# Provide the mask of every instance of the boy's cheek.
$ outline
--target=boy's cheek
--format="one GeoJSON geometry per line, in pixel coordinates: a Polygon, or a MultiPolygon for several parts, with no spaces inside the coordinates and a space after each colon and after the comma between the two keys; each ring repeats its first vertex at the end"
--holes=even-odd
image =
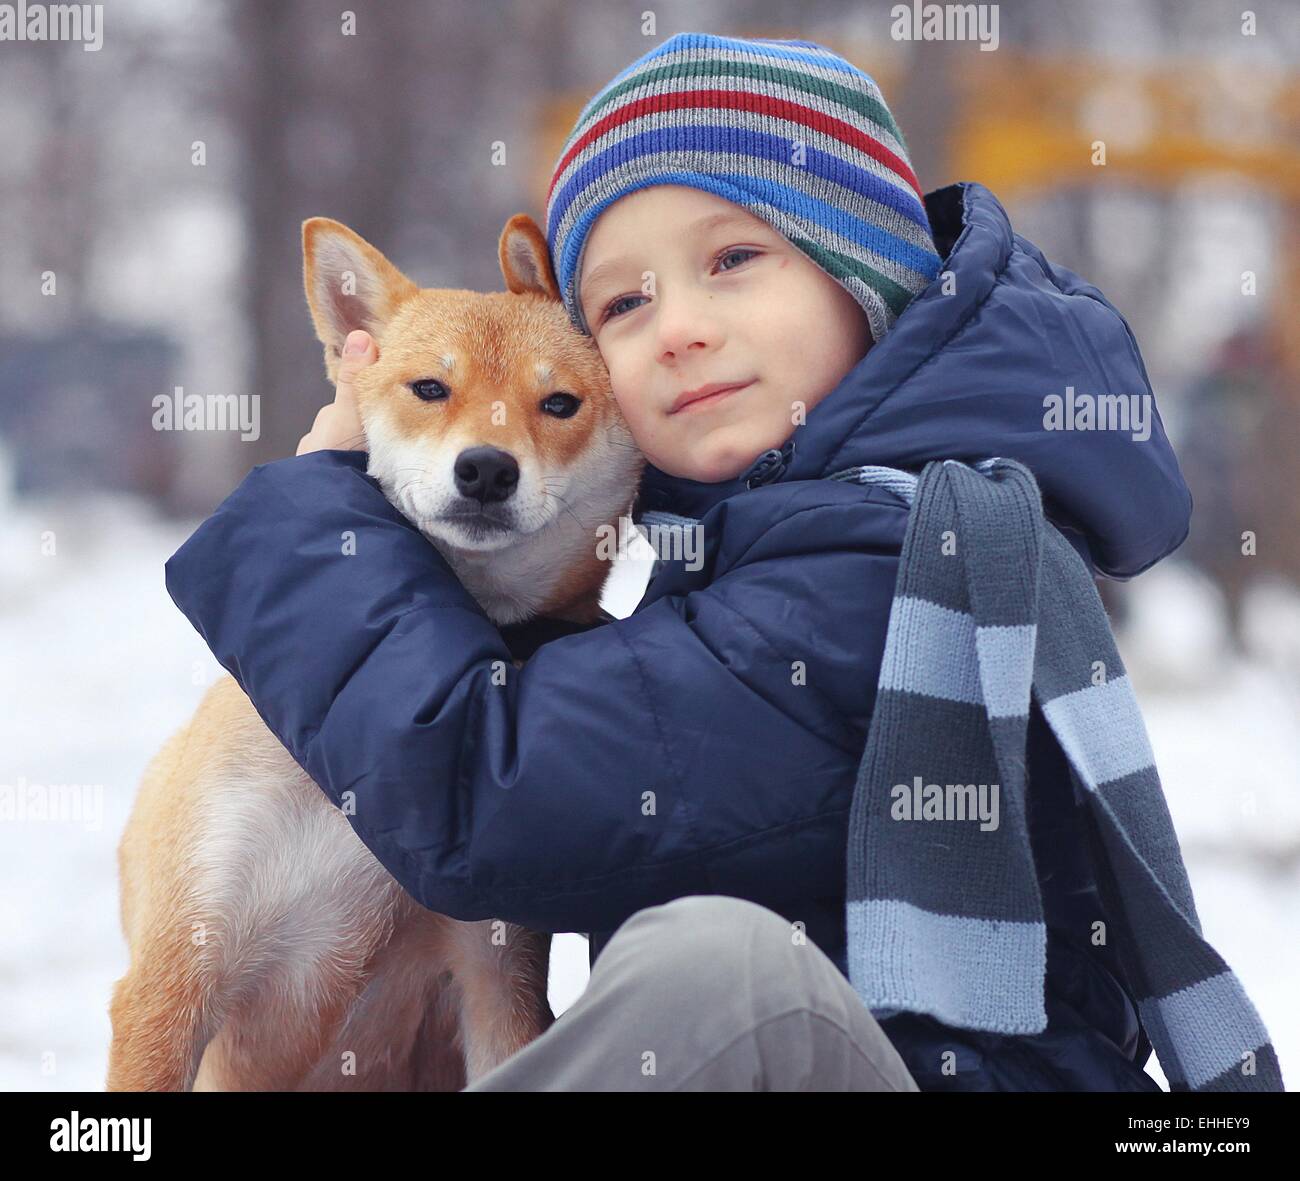
{"type": "Polygon", "coordinates": [[[622,364],[618,358],[607,356],[605,360],[610,377],[612,394],[616,403],[625,415],[631,410],[635,410],[635,392],[644,388],[644,378],[639,378],[631,365],[622,364]]]}

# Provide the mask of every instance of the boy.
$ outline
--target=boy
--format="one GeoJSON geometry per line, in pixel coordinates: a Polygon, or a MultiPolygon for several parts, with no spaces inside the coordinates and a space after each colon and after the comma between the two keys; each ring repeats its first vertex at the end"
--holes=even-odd
{"type": "Polygon", "coordinates": [[[505,689],[477,673],[507,648],[432,546],[413,553],[392,507],[365,482],[339,479],[359,431],[346,384],[375,348],[346,357],[339,396],[290,459],[259,468],[302,512],[286,519],[246,482],[167,564],[168,589],[225,666],[262,686],[257,709],[332,799],[350,788],[364,804],[357,833],[414,898],[456,919],[505,918],[542,931],[593,931],[588,991],[542,1036],[471,1089],[1159,1090],[1142,1068],[1151,1049],[1111,952],[1087,937],[1105,915],[1092,873],[1093,853],[1060,755],[1036,717],[1029,743],[1029,819],[1048,930],[1047,1031],[1020,1038],[946,1027],[928,1013],[868,1011],[845,978],[845,859],[849,805],[872,711],[908,506],[886,489],[824,478],[858,464],[918,469],[933,458],[1014,457],[1032,470],[1051,516],[1095,572],[1127,579],[1168,554],[1187,536],[1191,501],[1157,414],[1142,442],[1123,432],[1045,430],[1044,398],[1065,392],[1151,392],[1127,323],[1098,291],[1015,235],[999,202],[978,183],[957,184],[922,197],[901,136],[873,80],[820,45],[680,34],[633,63],[587,104],[556,167],[546,225],[557,278],[575,327],[594,336],[633,434],[650,461],[637,506],[697,518],[710,545],[701,570],[662,561],[632,617],[543,645],[505,689]],[[321,521],[354,511],[394,525],[369,532],[370,561],[324,630],[307,553],[321,521]],[[278,621],[235,620],[224,610],[243,568],[291,568],[278,621]],[[385,548],[421,602],[405,608],[402,642],[355,649],[350,633],[377,635],[391,606],[373,582],[385,548]],[[300,627],[311,670],[262,667],[258,629],[300,627]],[[309,702],[302,686],[345,683],[395,687],[309,702]],[[347,733],[374,733],[385,765],[361,760],[347,733]],[[458,783],[457,808],[428,786],[458,783]],[[640,817],[645,792],[657,801],[653,824],[640,817]]]}

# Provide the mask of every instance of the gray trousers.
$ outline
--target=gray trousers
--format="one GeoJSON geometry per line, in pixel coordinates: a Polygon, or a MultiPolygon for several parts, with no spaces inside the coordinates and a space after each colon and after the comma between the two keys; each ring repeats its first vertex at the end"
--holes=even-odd
{"type": "Polygon", "coordinates": [[[618,928],[596,960],[586,991],[545,1033],[465,1089],[469,1091],[916,1091],[920,1090],[884,1032],[833,962],[811,941],[796,940],[791,924],[776,913],[749,901],[721,895],[693,895],[637,911],[618,928]]]}

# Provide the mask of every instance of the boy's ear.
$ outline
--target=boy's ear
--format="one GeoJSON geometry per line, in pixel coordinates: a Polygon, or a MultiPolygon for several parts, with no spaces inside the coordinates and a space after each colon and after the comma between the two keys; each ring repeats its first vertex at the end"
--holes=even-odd
{"type": "Polygon", "coordinates": [[[344,340],[353,329],[364,329],[377,339],[399,305],[420,289],[376,249],[344,224],[325,217],[315,217],[302,222],[305,293],[317,335],[325,347],[325,366],[330,381],[335,383],[344,340]]]}
{"type": "Polygon", "coordinates": [[[499,243],[499,258],[507,290],[513,293],[530,293],[539,294],[558,302],[561,296],[551,265],[546,239],[533,219],[525,213],[518,213],[505,224],[499,243]]]}

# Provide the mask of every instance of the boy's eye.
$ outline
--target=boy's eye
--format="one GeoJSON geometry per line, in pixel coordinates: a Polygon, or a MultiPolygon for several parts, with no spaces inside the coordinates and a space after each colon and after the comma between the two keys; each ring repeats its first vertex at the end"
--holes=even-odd
{"type": "MultiPolygon", "coordinates": [[[[719,255],[715,256],[715,265],[720,266],[724,260],[737,256],[741,256],[738,266],[762,252],[747,248],[733,248],[725,251],[719,255]]],[[[618,297],[606,306],[601,322],[602,323],[623,313],[617,309],[627,301],[647,298],[640,295],[628,295],[618,297]]],[[[736,266],[723,268],[724,272],[736,269],[736,266]]]]}
{"type": "Polygon", "coordinates": [[[422,401],[431,401],[442,400],[449,396],[449,390],[442,382],[435,379],[421,379],[408,383],[410,388],[422,401]]]}
{"type": "Polygon", "coordinates": [[[578,411],[582,400],[567,392],[557,392],[548,396],[540,405],[543,412],[562,419],[571,417],[578,411]]]}
{"type": "MultiPolygon", "coordinates": [[[[755,256],[760,252],[744,248],[734,248],[726,251],[717,257],[719,264],[725,259],[737,255],[741,255],[748,256],[741,261],[747,261],[749,257],[755,256]]],[[[736,269],[734,267],[725,269],[736,269]]]]}
{"type": "Polygon", "coordinates": [[[621,314],[617,309],[628,300],[632,300],[646,297],[638,295],[619,296],[607,305],[601,322],[603,323],[609,319],[621,314]]]}

